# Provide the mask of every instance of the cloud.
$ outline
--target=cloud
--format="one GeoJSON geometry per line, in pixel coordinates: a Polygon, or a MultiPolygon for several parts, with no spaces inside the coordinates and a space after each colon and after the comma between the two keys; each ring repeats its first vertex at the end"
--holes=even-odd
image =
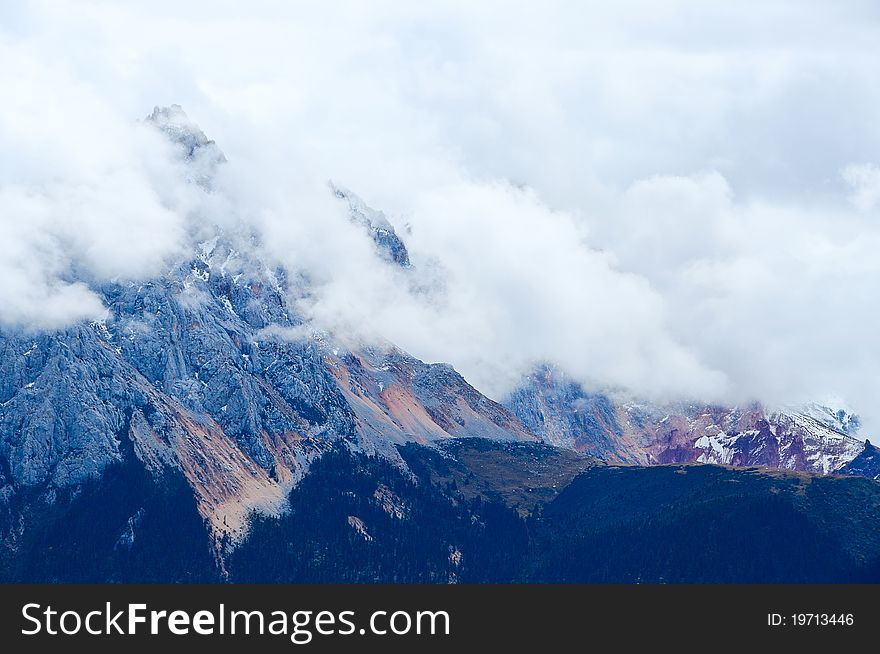
{"type": "Polygon", "coordinates": [[[634,388],[654,394],[673,393],[719,395],[724,391],[724,376],[703,366],[667,332],[663,300],[642,277],[617,271],[608,255],[590,249],[576,220],[568,213],[549,210],[532,191],[501,182],[481,183],[463,180],[417,192],[406,238],[416,269],[405,271],[379,264],[369,244],[355,227],[343,229],[343,217],[323,229],[334,244],[315,245],[323,240],[320,231],[283,240],[289,229],[268,239],[289,267],[300,265],[317,274],[317,300],[305,309],[319,324],[332,331],[386,339],[431,361],[453,361],[472,383],[499,398],[538,362],[555,361],[594,385],[634,388]]]}
{"type": "Polygon", "coordinates": [[[841,203],[837,207],[821,207],[738,198],[720,174],[710,173],[683,177],[658,177],[632,185],[621,197],[619,218],[595,233],[600,242],[618,255],[621,267],[639,271],[661,293],[671,319],[669,328],[706,366],[723,370],[739,397],[756,397],[772,402],[803,401],[845,389],[846,397],[857,399],[868,412],[877,388],[867,380],[880,362],[880,350],[870,333],[878,315],[873,289],[880,280],[880,266],[872,254],[880,245],[880,231],[874,219],[841,203]]]}
{"type": "Polygon", "coordinates": [[[182,251],[186,221],[188,197],[194,195],[181,178],[180,162],[175,163],[171,148],[157,133],[131,118],[115,115],[101,99],[69,77],[23,57],[18,47],[0,44],[0,57],[13,64],[0,68],[0,85],[10,92],[0,111],[0,245],[0,323],[49,329],[102,314],[100,300],[86,285],[116,278],[142,278],[160,272],[162,262],[182,251]]]}
{"type": "Polygon", "coordinates": [[[642,393],[785,402],[842,394],[871,420],[880,364],[876,337],[879,227],[876,220],[880,134],[876,120],[877,10],[870,3],[768,2],[747,9],[705,2],[544,3],[526,6],[499,3],[333,2],[310,8],[256,0],[245,16],[237,3],[7,2],[0,25],[0,89],[0,226],[4,234],[0,267],[0,322],[50,328],[101,312],[88,284],[108,278],[147,278],[180,253],[199,221],[245,222],[264,234],[270,257],[309,272],[317,292],[301,307],[318,326],[367,338],[389,338],[424,359],[450,361],[481,388],[498,397],[534,360],[555,359],[588,384],[625,386],[642,393]],[[167,147],[135,122],[155,105],[179,102],[228,156],[212,197],[193,191],[167,147]],[[345,185],[388,214],[409,245],[416,269],[406,274],[377,262],[369,243],[325,189],[328,178],[345,185]]]}
{"type": "Polygon", "coordinates": [[[842,177],[852,188],[850,199],[853,205],[861,211],[869,211],[880,205],[880,166],[872,164],[852,164],[843,169],[842,177]]]}

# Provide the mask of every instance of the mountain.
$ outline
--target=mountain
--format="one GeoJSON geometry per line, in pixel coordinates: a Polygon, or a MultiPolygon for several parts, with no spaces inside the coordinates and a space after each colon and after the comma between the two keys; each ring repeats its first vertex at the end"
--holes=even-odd
{"type": "MultiPolygon", "coordinates": [[[[192,231],[189,252],[154,279],[137,282],[80,280],[102,299],[107,313],[99,320],[53,331],[0,328],[0,581],[418,581],[629,580],[673,578],[668,564],[653,558],[640,569],[627,559],[595,576],[580,568],[549,569],[546,563],[584,546],[588,561],[627,538],[677,545],[688,542],[687,529],[716,529],[720,519],[750,535],[764,533],[772,521],[801,528],[828,548],[820,551],[774,536],[752,552],[771,561],[746,575],[682,572],[677,580],[760,579],[776,566],[794,579],[865,578],[871,574],[876,544],[864,526],[833,520],[797,498],[821,488],[845,515],[875,520],[874,482],[780,476],[757,471],[694,472],[677,464],[694,462],[880,477],[877,451],[857,438],[858,418],[817,404],[799,411],[647,403],[603,393],[592,393],[550,366],[539,369],[501,404],[485,396],[447,364],[423,362],[389,343],[364,344],[313,330],[296,308],[311,291],[307,277],[266,262],[257,232],[204,225],[192,231]],[[772,547],[795,548],[803,562],[815,562],[815,574],[780,567],[772,547]],[[849,530],[864,541],[864,550],[856,554],[827,525],[849,530]],[[738,504],[773,501],[757,523],[738,504]],[[603,503],[597,492],[605,485],[617,504],[603,503]],[[637,492],[643,482],[658,486],[647,496],[637,492]],[[701,496],[718,500],[709,514],[701,496]],[[662,485],[687,491],[663,495],[662,485]]],[[[225,154],[178,107],[156,108],[145,121],[167,136],[197,192],[211,193],[225,154]]],[[[417,266],[391,222],[351,192],[332,184],[329,189],[373,248],[377,263],[410,275],[417,266]]],[[[734,542],[722,541],[703,563],[714,565],[734,554],[734,542]]]]}
{"type": "Polygon", "coordinates": [[[331,183],[330,188],[334,195],[347,203],[352,219],[364,226],[371,236],[382,258],[404,268],[412,267],[408,252],[404,243],[397,234],[394,228],[382,212],[373,209],[365,204],[360,198],[350,191],[337,186],[331,183]]]}
{"type": "Polygon", "coordinates": [[[645,465],[694,462],[741,466],[761,466],[822,473],[853,470],[845,467],[865,450],[865,442],[857,438],[859,418],[844,410],[813,404],[803,408],[770,410],[758,404],[742,407],[729,407],[692,403],[652,403],[621,395],[589,392],[554,366],[540,366],[502,402],[531,430],[551,444],[593,454],[607,461],[645,465]]]}
{"type": "Polygon", "coordinates": [[[858,456],[853,459],[837,472],[843,474],[861,476],[880,482],[880,449],[874,446],[868,441],[866,441],[864,450],[858,456]]]}
{"type": "MultiPolygon", "coordinates": [[[[425,443],[458,435],[536,440],[509,411],[479,393],[448,365],[428,365],[389,345],[380,347],[347,347],[326,335],[302,335],[303,323],[289,299],[304,291],[302,282],[254,257],[259,240],[252,233],[225,233],[216,228],[210,238],[193,242],[191,257],[178,263],[161,277],[140,283],[91,284],[108,309],[102,320],[50,333],[0,330],[0,499],[9,505],[15,495],[39,496],[51,504],[60,492],[96,479],[113,464],[141,466],[152,474],[180,473],[191,488],[199,514],[210,523],[215,539],[239,539],[253,510],[276,513],[284,507],[288,493],[316,457],[342,439],[353,448],[400,459],[393,445],[411,440],[425,443]]],[[[192,181],[209,192],[214,169],[227,161],[220,150],[176,107],[155,110],[147,119],[178,145],[181,159],[192,164],[192,181]]],[[[334,191],[351,209],[351,217],[376,244],[376,255],[390,265],[409,266],[407,251],[388,221],[348,192],[334,191]]]]}
{"type": "Polygon", "coordinates": [[[534,433],[550,444],[591,454],[608,461],[646,464],[651,462],[643,452],[645,438],[638,437],[637,430],[626,429],[625,415],[620,406],[607,394],[586,392],[581,384],[554,367],[545,365],[539,367],[525,378],[521,386],[510,393],[502,402],[513,413],[534,433]]]}

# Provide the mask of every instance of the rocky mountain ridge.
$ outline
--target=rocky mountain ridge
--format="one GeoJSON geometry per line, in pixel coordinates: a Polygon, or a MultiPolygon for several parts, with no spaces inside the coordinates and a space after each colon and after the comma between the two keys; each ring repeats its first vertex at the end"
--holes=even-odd
{"type": "Polygon", "coordinates": [[[586,391],[581,384],[553,366],[541,366],[502,402],[529,428],[551,444],[591,454],[610,462],[650,465],[689,462],[739,466],[759,466],[821,473],[848,472],[847,466],[870,446],[859,435],[859,418],[844,410],[815,404],[804,407],[769,409],[757,403],[743,407],[728,407],[686,402],[656,403],[635,400],[628,396],[586,391]]]}

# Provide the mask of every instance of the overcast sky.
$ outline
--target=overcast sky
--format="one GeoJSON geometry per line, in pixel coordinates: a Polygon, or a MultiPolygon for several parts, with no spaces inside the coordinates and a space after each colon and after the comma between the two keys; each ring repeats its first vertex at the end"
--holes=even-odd
{"type": "Polygon", "coordinates": [[[873,2],[320,2],[154,2],[4,2],[0,7],[0,321],[8,328],[53,328],[101,314],[101,302],[87,287],[92,280],[149,277],[182,252],[194,220],[245,220],[266,234],[273,258],[312,273],[320,290],[305,310],[318,328],[366,337],[383,336],[425,360],[453,362],[478,387],[498,398],[536,361],[555,361],[590,386],[621,386],[642,394],[779,403],[840,395],[880,428],[880,341],[877,336],[880,278],[880,5],[873,2]],[[166,145],[137,123],[156,105],[179,103],[228,156],[216,196],[207,200],[183,178],[166,145]],[[351,189],[388,215],[410,246],[418,283],[434,291],[413,295],[413,281],[381,265],[327,193],[328,178],[351,189]]]}

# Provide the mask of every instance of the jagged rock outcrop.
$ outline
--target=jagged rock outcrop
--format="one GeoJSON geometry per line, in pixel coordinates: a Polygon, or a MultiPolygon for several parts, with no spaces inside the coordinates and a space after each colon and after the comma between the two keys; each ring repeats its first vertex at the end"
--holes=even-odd
{"type": "Polygon", "coordinates": [[[349,211],[353,220],[364,226],[376,245],[377,250],[382,258],[403,268],[410,268],[411,264],[407,248],[383,213],[375,210],[366,205],[362,200],[350,191],[337,186],[331,183],[330,187],[335,196],[348,204],[349,211]]]}

